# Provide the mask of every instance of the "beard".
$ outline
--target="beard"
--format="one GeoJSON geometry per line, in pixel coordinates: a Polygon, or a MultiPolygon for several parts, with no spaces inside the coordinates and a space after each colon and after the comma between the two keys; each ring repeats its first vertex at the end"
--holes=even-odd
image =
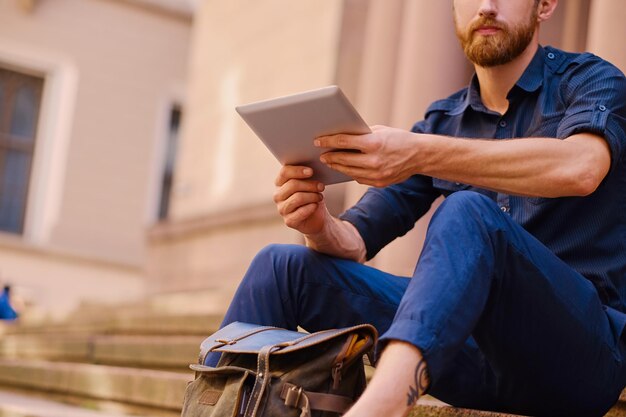
{"type": "Polygon", "coordinates": [[[482,18],[475,22],[464,31],[456,24],[456,33],[466,56],[470,61],[479,66],[484,67],[492,67],[505,64],[510,62],[522,54],[532,40],[537,27],[537,20],[538,12],[533,8],[533,12],[528,21],[511,28],[507,25],[490,18],[482,18]],[[495,35],[483,36],[474,31],[483,26],[488,26],[500,29],[495,35]]]}

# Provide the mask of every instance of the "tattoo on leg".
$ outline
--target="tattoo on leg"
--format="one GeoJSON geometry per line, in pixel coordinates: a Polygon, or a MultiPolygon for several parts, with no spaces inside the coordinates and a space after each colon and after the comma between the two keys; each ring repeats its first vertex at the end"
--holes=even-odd
{"type": "Polygon", "coordinates": [[[414,378],[415,386],[411,385],[409,386],[409,390],[407,394],[407,406],[413,406],[417,401],[421,395],[425,392],[428,387],[430,380],[424,359],[422,359],[416,366],[414,378]]]}

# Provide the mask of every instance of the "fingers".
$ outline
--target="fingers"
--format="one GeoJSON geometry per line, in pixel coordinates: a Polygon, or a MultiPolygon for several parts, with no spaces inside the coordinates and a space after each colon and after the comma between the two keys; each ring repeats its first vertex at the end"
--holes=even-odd
{"type": "Polygon", "coordinates": [[[289,197],[285,200],[277,203],[278,212],[284,217],[296,211],[302,207],[308,205],[318,203],[323,200],[323,196],[321,193],[301,192],[297,192],[289,197]]]}
{"type": "Polygon", "coordinates": [[[291,179],[304,179],[309,178],[313,175],[313,171],[311,168],[302,166],[285,165],[281,169],[275,181],[275,185],[280,187],[281,186],[291,179]]]}
{"type": "Polygon", "coordinates": [[[322,183],[315,181],[310,180],[306,180],[290,179],[276,190],[273,198],[275,203],[279,203],[288,199],[292,195],[298,192],[319,193],[324,191],[325,187],[322,183]]]}
{"type": "Polygon", "coordinates": [[[355,167],[336,164],[327,164],[330,168],[340,172],[352,178],[361,184],[377,187],[384,187],[397,181],[391,176],[391,171],[386,169],[378,170],[373,170],[365,168],[355,167]]]}
{"type": "Polygon", "coordinates": [[[359,167],[373,169],[380,169],[382,165],[382,162],[378,156],[369,154],[349,152],[331,151],[332,152],[327,152],[321,155],[320,161],[328,165],[340,165],[354,167],[359,167]]]}
{"type": "Polygon", "coordinates": [[[315,139],[314,144],[316,147],[335,149],[352,149],[362,151],[370,150],[371,145],[369,139],[370,135],[358,135],[338,134],[336,135],[319,137],[315,139]]]}
{"type": "Polygon", "coordinates": [[[277,190],[274,194],[274,202],[276,203],[279,214],[283,217],[285,224],[290,227],[296,228],[316,211],[319,203],[323,201],[324,184],[314,180],[308,179],[314,174],[311,168],[300,166],[283,166],[280,171],[276,179],[277,190]]]}
{"type": "Polygon", "coordinates": [[[293,212],[287,215],[283,216],[283,220],[285,225],[291,228],[297,228],[302,222],[306,220],[314,213],[317,208],[318,204],[316,203],[312,203],[300,207],[293,212]]]}

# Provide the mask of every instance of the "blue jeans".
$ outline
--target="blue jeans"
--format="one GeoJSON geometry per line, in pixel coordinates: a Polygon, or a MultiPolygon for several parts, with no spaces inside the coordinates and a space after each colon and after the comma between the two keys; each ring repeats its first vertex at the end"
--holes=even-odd
{"type": "MultiPolygon", "coordinates": [[[[431,221],[423,250],[412,278],[398,277],[352,261],[330,257],[297,245],[272,245],[262,250],[253,261],[234,297],[223,324],[240,321],[294,329],[298,326],[312,332],[324,329],[371,322],[382,335],[381,344],[395,340],[406,341],[419,348],[425,357],[431,379],[429,394],[455,406],[539,416],[602,416],[616,401],[626,382],[626,369],[623,365],[626,348],[592,284],[562,261],[512,220],[489,198],[474,192],[456,192],[444,201],[431,221]]],[[[206,362],[215,366],[220,355],[211,353],[206,362]]]]}

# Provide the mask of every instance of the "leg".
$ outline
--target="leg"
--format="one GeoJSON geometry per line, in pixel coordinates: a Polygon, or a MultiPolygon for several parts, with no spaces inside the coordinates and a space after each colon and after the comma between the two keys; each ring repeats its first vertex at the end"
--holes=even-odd
{"type": "MultiPolygon", "coordinates": [[[[322,255],[303,246],[291,245],[270,245],[259,253],[252,262],[237,291],[225,316],[222,326],[235,321],[247,322],[293,329],[300,326],[312,332],[328,328],[340,328],[362,323],[371,323],[382,333],[389,328],[399,302],[409,282],[408,278],[398,277],[355,262],[322,255]]],[[[210,354],[206,363],[215,367],[220,354],[210,354]]]]}
{"type": "MultiPolygon", "coordinates": [[[[259,253],[252,262],[235,295],[221,326],[236,321],[240,321],[295,329],[299,325],[310,331],[317,331],[326,328],[339,328],[361,323],[372,323],[380,333],[387,331],[410,279],[391,275],[364,265],[323,255],[301,246],[291,245],[270,245],[259,253]]],[[[467,397],[480,404],[492,403],[490,393],[484,390],[483,382],[493,374],[485,364],[484,358],[474,341],[470,339],[450,363],[450,367],[442,377],[442,384],[453,390],[462,387],[467,397]]],[[[206,362],[211,366],[216,366],[220,354],[210,354],[206,362]]]]}
{"type": "Polygon", "coordinates": [[[455,360],[468,337],[473,335],[493,373],[486,373],[485,389],[493,394],[491,402],[480,407],[531,415],[551,415],[586,416],[601,415],[617,397],[620,389],[617,379],[621,363],[618,342],[595,289],[591,283],[560,260],[500,210],[491,200],[479,194],[459,191],[447,199],[432,220],[423,252],[412,280],[401,302],[392,325],[382,341],[401,340],[418,347],[425,357],[431,379],[431,393],[445,401],[460,406],[476,406],[473,400],[457,389],[454,378],[450,376],[451,361],[455,360]]]}

